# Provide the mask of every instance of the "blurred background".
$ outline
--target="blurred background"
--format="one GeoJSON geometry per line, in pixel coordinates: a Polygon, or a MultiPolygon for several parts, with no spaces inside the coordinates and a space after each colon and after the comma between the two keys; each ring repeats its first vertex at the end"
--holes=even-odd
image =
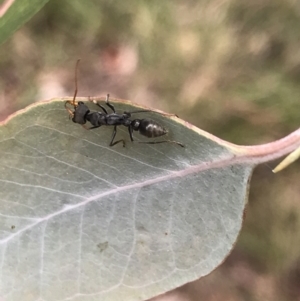
{"type": "MultiPolygon", "coordinates": [[[[300,75],[300,2],[296,0],[178,0],[174,1],[142,0],[119,1],[115,0],[52,0],[6,42],[0,46],[0,120],[33,102],[57,97],[72,96],[74,92],[74,69],[77,58],[81,58],[79,74],[79,96],[103,96],[108,92],[114,97],[121,98],[173,113],[201,128],[221,138],[237,144],[251,145],[265,143],[278,139],[299,127],[300,75]]],[[[251,182],[249,202],[244,225],[234,250],[221,266],[208,276],[156,299],[173,301],[190,300],[270,300],[279,301],[300,300],[300,208],[299,161],[275,176],[271,171],[276,162],[256,168],[251,182]]]]}

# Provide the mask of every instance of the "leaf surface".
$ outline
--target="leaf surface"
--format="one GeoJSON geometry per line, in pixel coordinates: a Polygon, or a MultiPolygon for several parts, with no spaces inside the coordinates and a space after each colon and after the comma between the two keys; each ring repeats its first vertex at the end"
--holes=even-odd
{"type": "Polygon", "coordinates": [[[25,23],[43,7],[49,0],[5,0],[0,7],[0,44],[2,43],[10,36],[19,28],[25,23]]]}
{"type": "MultiPolygon", "coordinates": [[[[166,117],[156,113],[136,114],[137,118],[153,118],[169,130],[168,138],[185,143],[185,148],[166,143],[151,145],[130,142],[126,128],[118,128],[117,138],[126,138],[126,148],[120,144],[109,148],[112,127],[103,127],[88,131],[70,121],[61,99],[34,105],[20,112],[6,121],[0,128],[1,171],[0,176],[0,254],[1,261],[0,296],[6,301],[54,301],[63,300],[82,301],[105,300],[143,300],[163,293],[208,274],[221,263],[233,247],[241,227],[251,173],[256,164],[271,159],[269,150],[263,154],[253,147],[241,147],[231,144],[198,129],[176,117],[166,117]]],[[[114,100],[116,108],[121,111],[130,111],[139,109],[128,102],[114,100]]],[[[286,153],[300,143],[298,135],[280,155],[286,153]]],[[[149,142],[135,131],[134,138],[149,142]]]]}

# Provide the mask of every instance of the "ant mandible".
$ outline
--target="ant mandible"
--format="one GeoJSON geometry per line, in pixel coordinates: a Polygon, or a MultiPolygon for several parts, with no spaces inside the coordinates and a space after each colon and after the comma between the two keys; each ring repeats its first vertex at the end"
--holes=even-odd
{"type": "MultiPolygon", "coordinates": [[[[114,141],[117,131],[117,126],[123,125],[128,128],[128,130],[131,141],[134,141],[133,136],[133,131],[138,131],[140,134],[149,138],[159,137],[167,134],[167,130],[165,128],[155,121],[150,119],[130,119],[132,114],[150,112],[156,112],[151,110],[140,110],[128,112],[125,111],[121,114],[117,114],[113,105],[109,101],[109,94],[107,94],[106,101],[106,105],[114,112],[109,114],[106,109],[106,108],[97,102],[93,102],[104,112],[91,112],[86,104],[80,101],[78,102],[75,101],[77,94],[77,71],[80,60],[77,60],[75,71],[75,93],[72,101],[69,100],[65,102],[65,107],[73,121],[75,123],[81,124],[84,128],[90,130],[93,129],[98,128],[103,125],[106,126],[114,126],[112,137],[109,146],[113,146],[121,142],[123,143],[123,147],[125,147],[125,139],[114,141]],[[88,121],[91,123],[92,127],[86,128],[84,124],[88,121]],[[67,107],[67,103],[74,107],[74,111],[67,107]]],[[[143,142],[139,141],[139,143],[151,144],[166,143],[172,143],[184,147],[182,143],[170,140],[164,140],[162,141],[151,141],[143,142]]]]}

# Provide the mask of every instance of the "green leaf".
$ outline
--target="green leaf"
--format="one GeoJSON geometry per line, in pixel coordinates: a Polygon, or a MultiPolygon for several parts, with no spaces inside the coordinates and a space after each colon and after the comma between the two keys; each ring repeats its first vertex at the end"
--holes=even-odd
{"type": "Polygon", "coordinates": [[[49,0],[12,0],[8,1],[5,1],[0,8],[0,44],[4,42],[8,38],[19,28],[25,23],[41,9],[49,0]]]}
{"type": "MultiPolygon", "coordinates": [[[[151,117],[169,129],[169,138],[184,143],[186,148],[167,143],[153,145],[130,142],[127,129],[119,127],[117,137],[126,139],[126,148],[120,144],[109,148],[112,127],[103,127],[88,131],[70,120],[61,100],[53,100],[48,102],[36,104],[18,113],[0,126],[1,171],[0,176],[0,256],[1,260],[0,297],[10,301],[61,300],[83,301],[102,300],[143,300],[163,293],[208,274],[220,264],[232,249],[242,225],[244,208],[247,200],[249,178],[255,165],[282,156],[300,145],[298,132],[280,141],[261,146],[245,147],[233,145],[196,128],[190,124],[175,117],[166,117],[156,113],[136,114],[137,118],[151,117]]],[[[122,112],[140,109],[128,102],[114,100],[115,107],[122,112]]],[[[148,140],[135,132],[134,139],[148,140]]],[[[89,107],[98,108],[90,102],[89,107]]]]}

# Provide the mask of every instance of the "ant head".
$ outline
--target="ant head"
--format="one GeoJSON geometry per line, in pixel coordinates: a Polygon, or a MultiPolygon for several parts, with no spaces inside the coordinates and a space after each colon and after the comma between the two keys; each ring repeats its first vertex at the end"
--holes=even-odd
{"type": "Polygon", "coordinates": [[[88,107],[82,102],[78,102],[78,103],[75,107],[74,113],[73,111],[72,114],[72,121],[75,123],[81,124],[85,124],[86,122],[86,117],[87,115],[90,111],[88,107]]]}

